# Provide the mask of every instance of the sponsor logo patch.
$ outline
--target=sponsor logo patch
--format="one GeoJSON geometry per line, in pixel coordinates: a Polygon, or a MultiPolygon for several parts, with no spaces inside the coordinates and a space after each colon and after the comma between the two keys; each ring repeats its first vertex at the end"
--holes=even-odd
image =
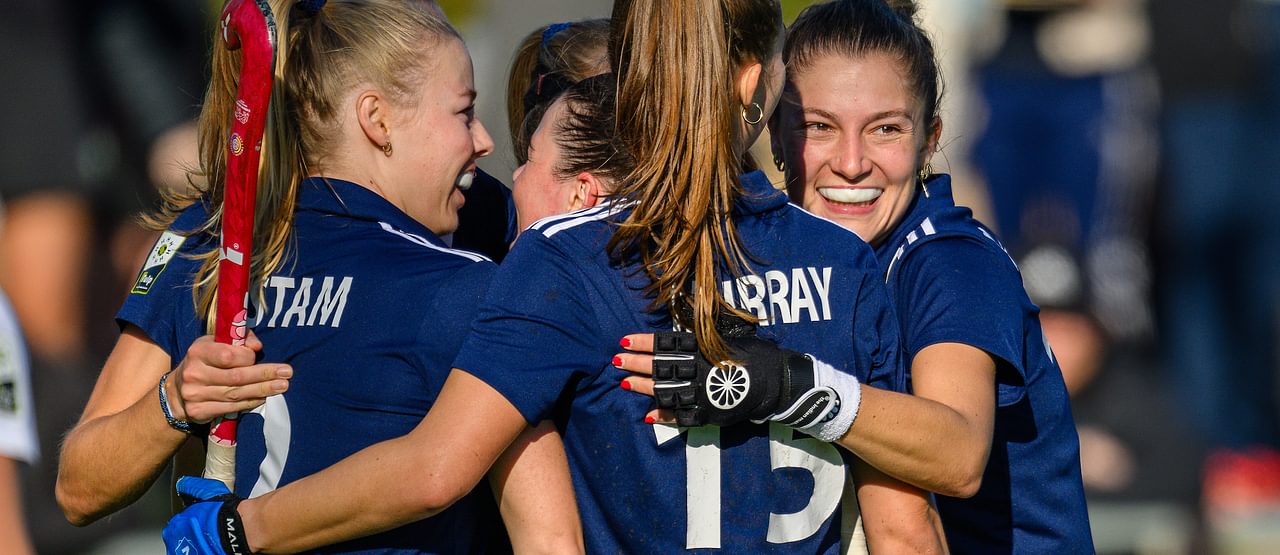
{"type": "Polygon", "coordinates": [[[12,414],[17,412],[16,388],[15,382],[6,380],[0,382],[0,413],[10,413],[12,414]]]}
{"type": "Polygon", "coordinates": [[[0,336],[0,413],[16,414],[18,409],[17,394],[17,382],[19,370],[17,356],[17,345],[6,336],[0,336]]]}
{"type": "Polygon", "coordinates": [[[244,150],[244,139],[237,133],[232,132],[230,143],[230,150],[233,155],[240,156],[244,150]]]}
{"type": "Polygon", "coordinates": [[[166,230],[161,236],[153,248],[130,292],[136,294],[147,294],[170,260],[176,255],[186,238],[186,237],[166,230]]]}

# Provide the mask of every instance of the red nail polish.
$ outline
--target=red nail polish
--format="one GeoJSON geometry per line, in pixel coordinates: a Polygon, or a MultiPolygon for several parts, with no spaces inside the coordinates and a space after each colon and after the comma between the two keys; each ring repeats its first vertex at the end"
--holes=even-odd
{"type": "Polygon", "coordinates": [[[622,381],[620,384],[621,389],[622,389],[626,391],[631,391],[632,389],[632,385],[627,381],[622,381]]]}
{"type": "Polygon", "coordinates": [[[623,363],[621,358],[618,356],[614,356],[611,362],[613,366],[617,367],[621,367],[623,363]]]}
{"type": "Polygon", "coordinates": [[[631,341],[629,338],[625,337],[620,340],[620,344],[623,348],[627,348],[631,346],[631,341]]]}
{"type": "Polygon", "coordinates": [[[653,424],[657,421],[656,420],[653,416],[646,416],[644,420],[646,424],[653,424]]]}

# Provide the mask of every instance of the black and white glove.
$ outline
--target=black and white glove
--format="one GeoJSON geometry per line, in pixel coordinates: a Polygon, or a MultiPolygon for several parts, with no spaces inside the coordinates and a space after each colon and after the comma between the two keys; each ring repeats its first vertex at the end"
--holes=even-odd
{"type": "Polygon", "coordinates": [[[654,394],[659,408],[674,410],[679,426],[730,425],[749,420],[754,422],[775,421],[809,434],[827,442],[837,441],[848,430],[857,414],[860,402],[860,385],[856,378],[808,355],[780,348],[776,344],[754,337],[729,337],[725,338],[733,359],[742,364],[724,363],[712,366],[700,353],[694,335],[686,332],[659,332],[655,334],[653,366],[654,394]]]}

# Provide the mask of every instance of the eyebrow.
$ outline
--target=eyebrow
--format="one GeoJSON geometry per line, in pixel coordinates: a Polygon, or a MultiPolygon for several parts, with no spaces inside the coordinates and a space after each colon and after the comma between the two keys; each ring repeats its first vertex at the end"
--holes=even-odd
{"type": "Polygon", "coordinates": [[[834,121],[838,119],[833,113],[822,109],[809,107],[805,107],[801,112],[807,115],[810,114],[829,119],[834,121]]]}
{"type": "Polygon", "coordinates": [[[467,97],[470,101],[474,102],[477,97],[477,93],[475,89],[471,88],[467,88],[462,92],[462,96],[467,97]]]}
{"type": "Polygon", "coordinates": [[[876,113],[871,119],[871,121],[893,117],[902,117],[910,119],[911,115],[908,110],[898,109],[876,113]]]}

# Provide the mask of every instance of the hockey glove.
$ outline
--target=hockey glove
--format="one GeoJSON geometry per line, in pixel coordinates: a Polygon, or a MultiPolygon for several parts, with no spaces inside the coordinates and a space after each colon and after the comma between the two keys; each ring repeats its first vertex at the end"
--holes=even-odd
{"type": "Polygon", "coordinates": [[[251,552],[245,536],[243,523],[236,509],[241,499],[230,492],[224,484],[217,480],[185,476],[178,480],[176,490],[187,505],[185,510],[171,518],[163,530],[162,535],[168,553],[199,555],[247,555],[251,552]]]}
{"type": "Polygon", "coordinates": [[[773,343],[754,337],[726,337],[733,359],[741,364],[725,363],[712,366],[699,352],[694,335],[686,332],[657,332],[654,338],[654,358],[653,363],[654,395],[659,408],[674,410],[679,426],[721,425],[726,426],[749,420],[756,422],[776,421],[829,442],[837,441],[851,426],[860,405],[860,385],[855,377],[804,354],[780,348],[773,343]]]}

